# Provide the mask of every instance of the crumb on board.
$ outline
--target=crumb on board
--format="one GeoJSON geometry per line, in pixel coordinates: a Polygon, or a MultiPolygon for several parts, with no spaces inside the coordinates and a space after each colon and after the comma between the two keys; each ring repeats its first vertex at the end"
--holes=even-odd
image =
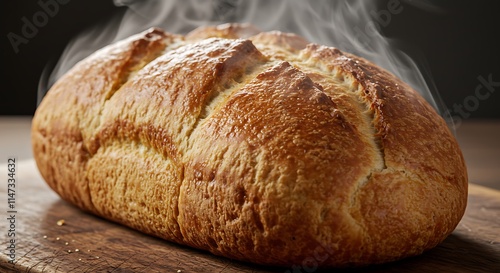
{"type": "Polygon", "coordinates": [[[56,240],[60,240],[60,237],[57,237],[56,240]]]}
{"type": "Polygon", "coordinates": [[[65,242],[65,245],[69,245],[69,242],[65,242]]]}
{"type": "Polygon", "coordinates": [[[79,249],[75,249],[75,252],[79,252],[79,249]]]}
{"type": "Polygon", "coordinates": [[[45,235],[42,237],[45,239],[49,238],[45,235]]]}
{"type": "Polygon", "coordinates": [[[62,226],[65,225],[65,220],[63,219],[59,220],[58,219],[57,224],[58,226],[62,226]]]}
{"type": "Polygon", "coordinates": [[[177,273],[181,273],[183,271],[181,270],[177,270],[177,273]]]}
{"type": "Polygon", "coordinates": [[[72,250],[68,250],[68,253],[72,253],[72,250]]]}

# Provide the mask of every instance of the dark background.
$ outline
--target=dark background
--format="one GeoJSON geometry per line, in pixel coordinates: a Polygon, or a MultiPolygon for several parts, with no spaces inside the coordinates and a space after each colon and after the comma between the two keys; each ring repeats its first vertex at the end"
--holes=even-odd
{"type": "MultiPolygon", "coordinates": [[[[382,29],[384,34],[418,50],[426,61],[430,72],[443,101],[452,114],[461,118],[500,118],[500,111],[497,107],[500,101],[500,87],[496,87],[487,99],[479,100],[473,111],[466,111],[466,117],[454,110],[454,105],[464,104],[468,97],[475,96],[475,89],[480,83],[478,76],[488,79],[489,74],[494,82],[500,82],[500,41],[500,25],[498,17],[500,13],[498,1],[435,1],[432,3],[439,7],[440,12],[433,12],[403,3],[405,11],[403,16],[394,16],[390,24],[382,29]]],[[[60,10],[56,16],[50,18],[47,24],[39,29],[37,35],[29,40],[28,44],[21,44],[16,55],[7,37],[10,32],[20,34],[23,23],[21,17],[32,18],[33,14],[41,9],[37,1],[2,1],[0,5],[2,70],[2,89],[0,93],[0,115],[33,115],[36,108],[38,83],[44,67],[54,65],[70,39],[85,29],[100,22],[104,22],[114,14],[124,12],[125,8],[116,7],[111,0],[70,0],[66,5],[60,5],[60,10]]],[[[377,3],[382,8],[387,5],[387,0],[382,0],[377,3]]]]}

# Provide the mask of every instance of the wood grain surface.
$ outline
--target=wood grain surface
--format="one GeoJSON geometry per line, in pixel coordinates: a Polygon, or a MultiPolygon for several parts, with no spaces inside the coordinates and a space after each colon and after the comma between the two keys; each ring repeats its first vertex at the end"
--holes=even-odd
{"type": "MultiPolygon", "coordinates": [[[[48,188],[36,169],[33,159],[17,162],[16,171],[17,179],[16,184],[15,265],[8,263],[9,257],[3,254],[0,261],[0,272],[335,272],[332,270],[317,270],[316,265],[310,261],[292,268],[268,268],[230,260],[197,250],[160,240],[82,212],[59,198],[55,193],[48,188]],[[64,220],[64,225],[57,225],[58,220],[64,220]]],[[[500,191],[471,184],[467,211],[465,216],[454,232],[441,244],[434,249],[419,256],[388,264],[360,269],[338,270],[336,272],[500,272],[500,191]]],[[[7,236],[9,225],[7,209],[7,188],[4,184],[0,190],[2,209],[0,222],[1,242],[4,254],[11,238],[7,236]]],[[[0,167],[0,177],[7,177],[7,166],[3,163],[0,167]]]]}

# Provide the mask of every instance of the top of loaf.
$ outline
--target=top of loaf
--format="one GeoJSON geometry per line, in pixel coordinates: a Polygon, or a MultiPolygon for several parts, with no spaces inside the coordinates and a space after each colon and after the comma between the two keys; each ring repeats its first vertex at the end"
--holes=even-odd
{"type": "MultiPolygon", "coordinates": [[[[267,264],[285,265],[308,258],[320,247],[328,253],[324,265],[343,266],[377,263],[417,254],[438,244],[456,227],[465,210],[467,190],[467,175],[463,158],[456,141],[443,120],[417,92],[390,73],[364,59],[333,48],[310,43],[297,35],[278,32],[261,32],[249,25],[229,24],[199,28],[184,36],[167,33],[159,29],[151,29],[105,48],[79,63],[53,86],[37,111],[33,127],[34,150],[41,173],[52,188],[64,198],[84,209],[161,237],[238,259],[267,264]],[[99,170],[110,164],[110,158],[139,163],[147,170],[158,169],[164,161],[173,181],[164,186],[167,191],[146,184],[149,206],[161,208],[164,225],[156,223],[154,215],[143,215],[131,205],[139,189],[128,198],[127,183],[116,179],[108,183],[99,170]],[[133,220],[136,214],[152,224],[146,227],[133,220]],[[127,159],[126,153],[134,155],[135,159],[127,159]],[[164,197],[170,205],[161,205],[164,197]]],[[[106,177],[119,177],[123,172],[135,176],[134,164],[117,173],[111,171],[102,174],[106,177]]]]}

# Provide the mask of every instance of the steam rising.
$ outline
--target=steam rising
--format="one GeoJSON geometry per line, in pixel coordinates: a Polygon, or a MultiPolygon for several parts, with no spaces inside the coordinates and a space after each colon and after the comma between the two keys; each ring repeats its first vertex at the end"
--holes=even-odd
{"type": "MultiPolygon", "coordinates": [[[[115,5],[128,7],[122,18],[115,17],[105,26],[97,26],[81,34],[70,42],[50,76],[44,70],[39,88],[39,101],[48,88],[77,62],[105,45],[137,33],[154,26],[162,28],[167,32],[178,33],[185,33],[197,27],[205,25],[213,25],[230,22],[252,23],[264,31],[277,30],[296,33],[315,43],[333,46],[365,58],[390,71],[417,90],[437,111],[442,113],[444,109],[430,77],[424,75],[415,61],[397,47],[396,42],[384,37],[380,32],[396,16],[404,16],[405,8],[414,2],[408,1],[389,0],[376,7],[376,1],[357,0],[353,1],[335,1],[327,0],[305,1],[301,0],[281,1],[257,0],[253,1],[233,0],[170,0],[164,1],[156,0],[114,0],[115,5]]],[[[425,1],[415,1],[418,7],[435,12],[441,10],[425,1]]]]}

